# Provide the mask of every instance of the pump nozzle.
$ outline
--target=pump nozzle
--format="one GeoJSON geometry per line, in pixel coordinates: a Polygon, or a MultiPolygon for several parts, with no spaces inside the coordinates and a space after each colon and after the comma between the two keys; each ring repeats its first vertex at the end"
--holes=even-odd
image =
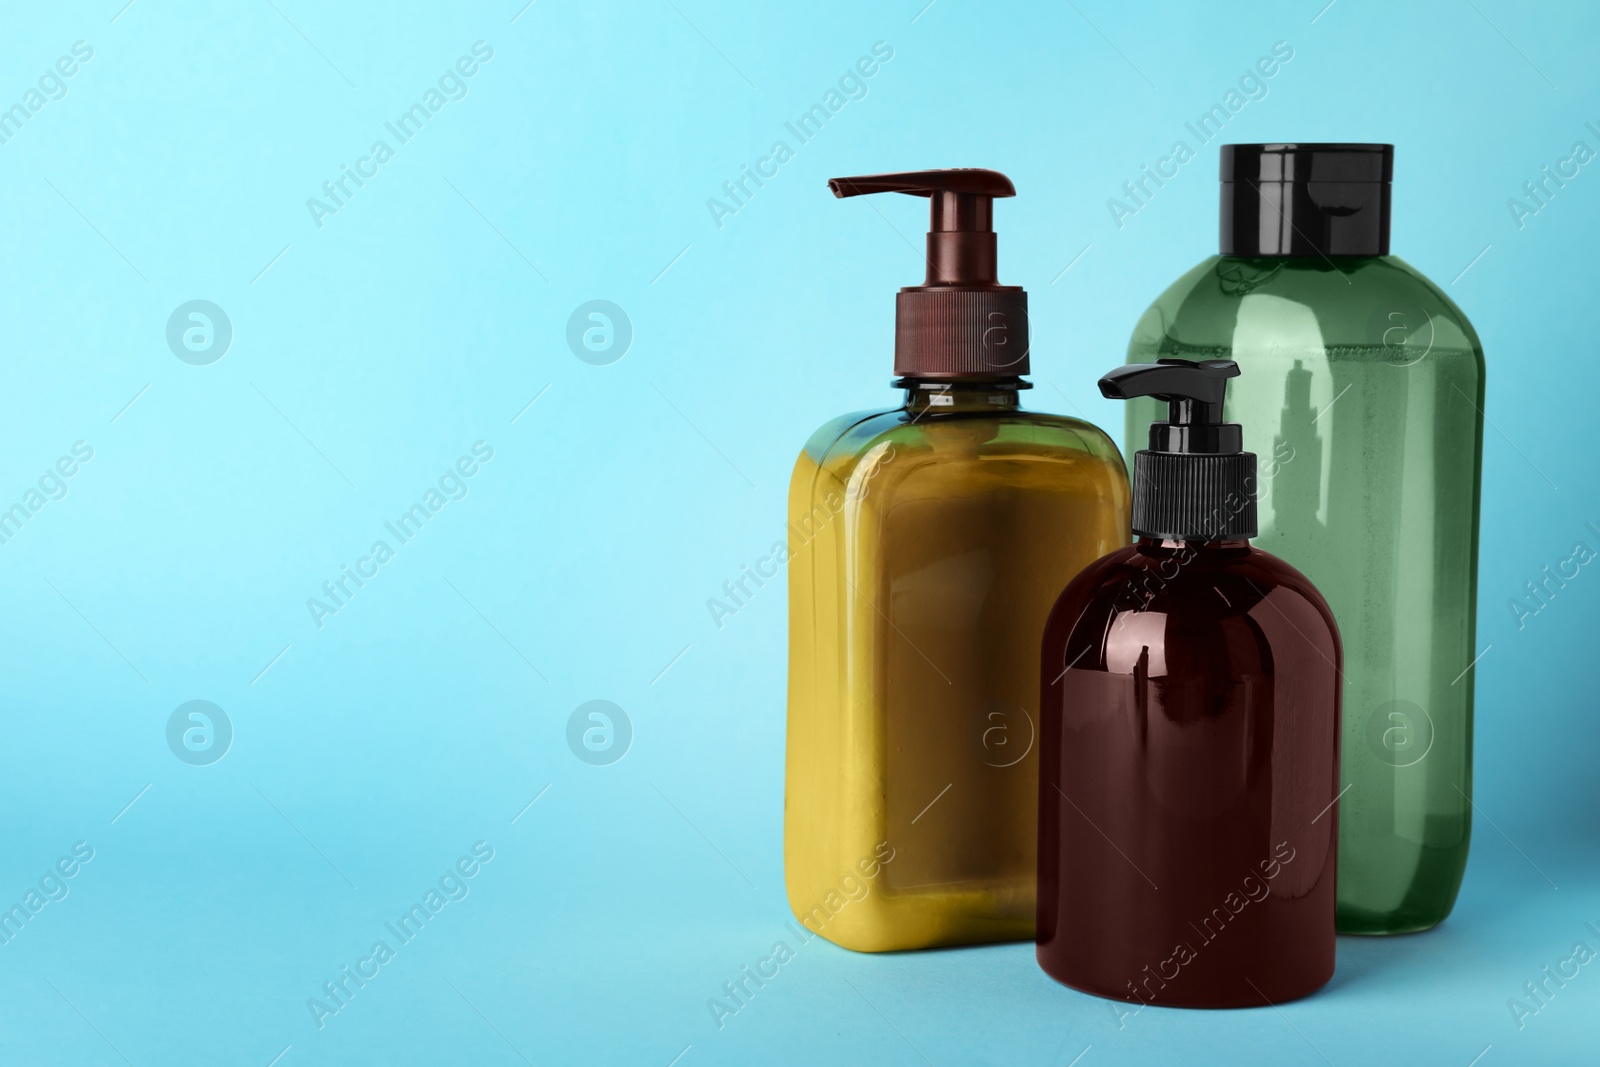
{"type": "Polygon", "coordinates": [[[1132,530],[1138,535],[1184,540],[1218,540],[1256,536],[1256,455],[1242,450],[1242,426],[1222,421],[1228,380],[1239,375],[1239,367],[1231,360],[1160,359],[1156,363],[1127,365],[1111,371],[1098,381],[1102,394],[1111,400],[1149,396],[1169,404],[1168,421],[1150,425],[1150,448],[1135,453],[1132,530]]]}
{"type": "Polygon", "coordinates": [[[930,224],[926,239],[927,272],[923,285],[903,287],[897,299],[896,374],[917,378],[979,380],[1019,376],[1029,372],[1026,294],[1020,287],[1000,285],[997,272],[997,239],[993,227],[993,199],[1016,196],[1014,185],[1004,174],[987,169],[961,168],[833,178],[827,184],[837,198],[895,191],[930,198],[930,224]]]}
{"type": "Polygon", "coordinates": [[[1113,400],[1147,396],[1169,403],[1169,422],[1150,425],[1150,450],[1161,452],[1190,453],[1238,453],[1243,446],[1240,425],[1222,422],[1227,380],[1240,374],[1237,364],[1230,360],[1195,361],[1166,358],[1151,364],[1131,364],[1112,370],[1098,381],[1102,395],[1113,400]]]}
{"type": "Polygon", "coordinates": [[[837,198],[885,192],[898,192],[930,198],[930,223],[927,238],[927,274],[924,285],[997,285],[996,261],[997,249],[992,219],[993,199],[1016,196],[1014,186],[1004,174],[987,169],[965,168],[884,174],[830,179],[828,185],[837,198]]]}

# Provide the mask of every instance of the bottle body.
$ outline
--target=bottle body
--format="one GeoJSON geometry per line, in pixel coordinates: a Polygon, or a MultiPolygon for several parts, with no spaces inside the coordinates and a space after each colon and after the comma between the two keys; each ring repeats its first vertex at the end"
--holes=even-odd
{"type": "MultiPolygon", "coordinates": [[[[1464,871],[1469,840],[1476,568],[1484,371],[1479,339],[1459,309],[1426,278],[1393,256],[1248,258],[1223,256],[1208,259],[1178,281],[1145,312],[1130,343],[1130,360],[1233,358],[1244,372],[1226,399],[1226,417],[1245,426],[1245,447],[1270,461],[1258,484],[1259,546],[1302,570],[1324,595],[1339,621],[1346,654],[1338,927],[1345,933],[1390,933],[1427,929],[1449,915],[1464,871]]],[[[1156,409],[1148,400],[1128,406],[1128,441],[1141,438],[1156,409]]]]}
{"type": "Polygon", "coordinates": [[[839,419],[818,431],[796,462],[789,500],[790,660],[785,823],[785,872],[790,905],[805,926],[852,950],[879,951],[1028,938],[1033,933],[1035,898],[1038,637],[1056,589],[1090,561],[1126,541],[1129,493],[1122,461],[1109,437],[1083,421],[1020,410],[1014,389],[970,384],[910,392],[907,408],[839,419]]]}
{"type": "Polygon", "coordinates": [[[1206,544],[1145,538],[1092,565],[1068,586],[1049,617],[1042,645],[1038,960],[1048,974],[1082,991],[1137,1003],[1193,1007],[1238,1007],[1281,1002],[1314,992],[1334,973],[1340,641],[1331,613],[1313,585],[1294,568],[1241,540],[1206,544]]]}

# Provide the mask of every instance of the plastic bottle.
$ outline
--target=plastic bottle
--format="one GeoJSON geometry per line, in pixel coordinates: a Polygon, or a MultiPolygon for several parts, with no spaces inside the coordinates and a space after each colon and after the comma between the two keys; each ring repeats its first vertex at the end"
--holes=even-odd
{"type": "Polygon", "coordinates": [[[1309,994],[1329,980],[1334,970],[1341,647],[1333,616],[1314,586],[1292,566],[1249,544],[1256,531],[1257,456],[1242,450],[1240,426],[1222,422],[1225,383],[1240,372],[1232,361],[1165,361],[1121,367],[1099,382],[1108,398],[1151,396],[1170,404],[1169,418],[1149,426],[1149,449],[1136,453],[1132,529],[1139,540],[1091,565],[1062,592],[1044,632],[1042,659],[1038,961],[1052,977],[1086,992],[1143,1004],[1215,1008],[1274,1004],[1309,994]]]}
{"type": "MultiPolygon", "coordinates": [[[[1245,446],[1272,458],[1277,473],[1261,482],[1259,545],[1303,570],[1327,597],[1341,626],[1346,652],[1339,926],[1343,933],[1394,933],[1428,929],[1450,914],[1465,869],[1471,821],[1471,772],[1478,514],[1485,364],[1478,336],[1445,292],[1389,250],[1391,145],[1275,144],[1222,147],[1221,255],[1202,261],[1156,300],[1133,331],[1129,360],[1233,358],[1245,372],[1227,400],[1227,416],[1244,425],[1245,446]]],[[[1155,414],[1152,402],[1129,406],[1126,441],[1133,441],[1155,414]]]]}
{"type": "Polygon", "coordinates": [[[877,951],[1029,938],[1034,930],[1039,636],[1056,590],[1081,567],[1126,540],[1129,496],[1124,466],[1111,439],[1084,421],[1022,409],[1030,356],[1025,292],[997,281],[992,199],[1015,195],[1006,176],[988,170],[946,170],[835,179],[829,184],[837,197],[892,191],[931,198],[927,280],[898,293],[895,364],[903,405],[835,418],[812,436],[795,464],[790,493],[790,656],[784,868],[790,905],[807,928],[851,949],[877,951]]]}

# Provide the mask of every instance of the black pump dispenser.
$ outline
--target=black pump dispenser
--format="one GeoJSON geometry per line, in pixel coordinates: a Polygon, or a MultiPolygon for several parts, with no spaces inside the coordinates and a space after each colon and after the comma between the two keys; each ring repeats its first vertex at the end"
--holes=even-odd
{"type": "Polygon", "coordinates": [[[1161,359],[1152,364],[1132,364],[1115,369],[1100,379],[1099,386],[1103,396],[1116,400],[1150,396],[1169,403],[1169,420],[1150,425],[1150,447],[1135,454],[1131,529],[1136,535],[1187,541],[1249,539],[1257,536],[1256,455],[1242,450],[1241,425],[1222,421],[1227,380],[1241,373],[1232,360],[1161,359]]]}

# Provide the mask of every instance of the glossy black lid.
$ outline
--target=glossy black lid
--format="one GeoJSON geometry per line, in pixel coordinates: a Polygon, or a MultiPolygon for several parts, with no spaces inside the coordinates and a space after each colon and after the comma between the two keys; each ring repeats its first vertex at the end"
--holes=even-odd
{"type": "Polygon", "coordinates": [[[1244,257],[1361,256],[1386,255],[1389,251],[1393,145],[1382,144],[1336,143],[1272,143],[1222,145],[1220,161],[1221,194],[1220,245],[1221,254],[1244,257]]]}

